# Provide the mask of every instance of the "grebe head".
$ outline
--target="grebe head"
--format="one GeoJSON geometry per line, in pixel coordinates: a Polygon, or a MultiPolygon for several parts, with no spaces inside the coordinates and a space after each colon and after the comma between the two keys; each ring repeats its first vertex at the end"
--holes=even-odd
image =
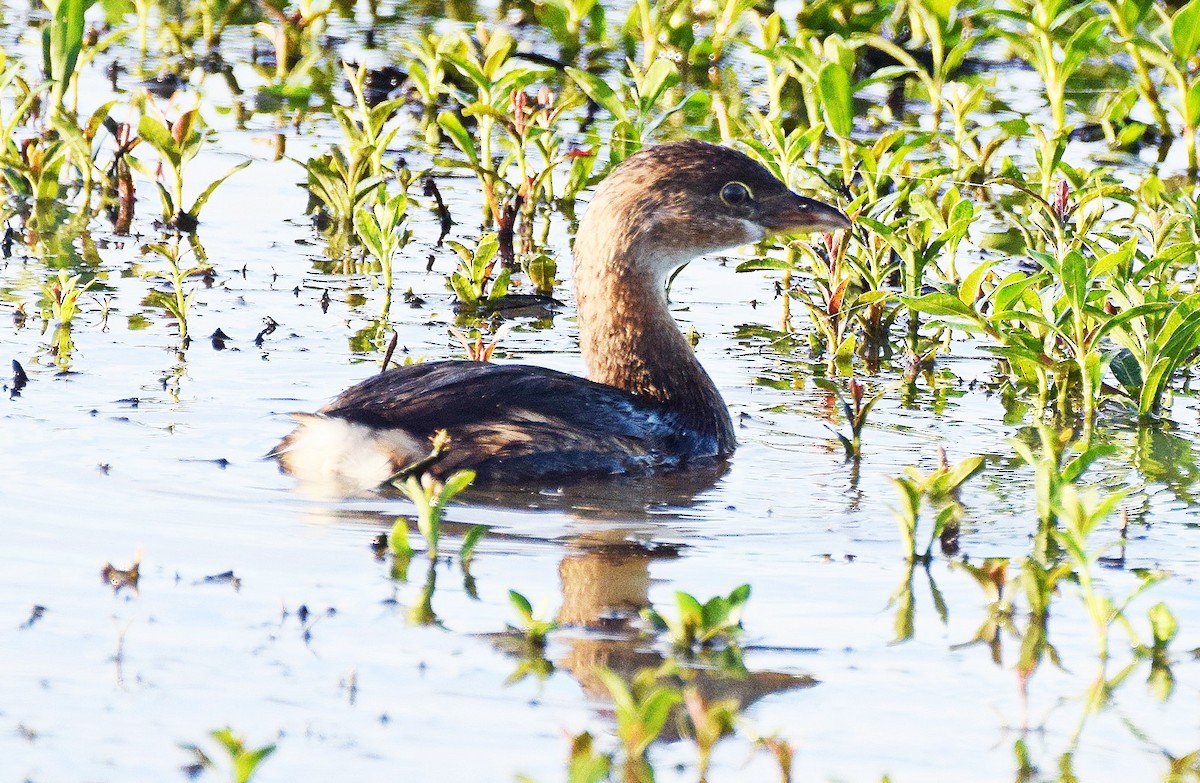
{"type": "Polygon", "coordinates": [[[774,233],[825,231],[850,228],[850,220],[835,207],[795,194],[761,165],[737,150],[693,140],[654,146],[633,155],[616,168],[598,188],[581,222],[576,250],[577,267],[595,263],[632,265],[662,281],[677,267],[701,254],[759,241],[774,233]]]}

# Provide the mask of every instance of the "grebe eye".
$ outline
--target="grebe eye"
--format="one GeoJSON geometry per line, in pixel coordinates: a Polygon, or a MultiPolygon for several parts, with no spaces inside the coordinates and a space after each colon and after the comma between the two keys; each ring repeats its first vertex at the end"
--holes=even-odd
{"type": "Polygon", "coordinates": [[[747,204],[751,200],[752,196],[749,187],[740,182],[734,181],[723,186],[719,194],[720,198],[726,205],[733,206],[739,206],[747,204]]]}

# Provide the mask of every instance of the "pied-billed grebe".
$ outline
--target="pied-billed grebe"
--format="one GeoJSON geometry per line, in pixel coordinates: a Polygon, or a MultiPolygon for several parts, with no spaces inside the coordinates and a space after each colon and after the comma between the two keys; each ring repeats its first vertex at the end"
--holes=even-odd
{"type": "Polygon", "coordinates": [[[428,470],[441,477],[461,468],[474,468],[482,481],[533,482],[570,475],[640,473],[725,457],[736,449],[734,429],[726,405],[669,312],[664,285],[674,271],[699,255],[758,241],[772,233],[824,231],[849,228],[850,222],[839,209],[795,194],[760,165],[736,150],[696,141],[657,145],[634,155],[613,170],[597,190],[579,226],[574,249],[578,328],[588,379],[540,367],[460,361],[435,361],[388,370],[349,389],[316,414],[298,415],[298,427],[272,451],[286,470],[307,482],[364,488],[378,485],[430,452],[430,439],[439,429],[448,432],[452,446],[428,470]]]}

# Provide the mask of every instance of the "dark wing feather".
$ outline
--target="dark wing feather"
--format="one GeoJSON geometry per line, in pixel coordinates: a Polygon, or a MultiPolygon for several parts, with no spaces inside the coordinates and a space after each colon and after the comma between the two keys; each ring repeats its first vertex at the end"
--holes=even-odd
{"type": "Polygon", "coordinates": [[[451,448],[434,470],[443,474],[465,466],[476,469],[483,479],[515,480],[578,473],[625,473],[677,465],[689,459],[716,455],[716,442],[685,427],[677,414],[658,403],[642,399],[619,389],[546,368],[461,361],[438,361],[389,370],[345,391],[321,412],[375,428],[400,428],[421,439],[443,428],[451,435],[451,448]]]}

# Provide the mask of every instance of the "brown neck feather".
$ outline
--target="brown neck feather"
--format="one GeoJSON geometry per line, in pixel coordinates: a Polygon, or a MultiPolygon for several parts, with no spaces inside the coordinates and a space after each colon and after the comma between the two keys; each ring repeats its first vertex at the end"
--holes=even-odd
{"type": "Polygon", "coordinates": [[[716,386],[700,364],[669,311],[661,271],[673,265],[669,255],[644,232],[617,231],[610,234],[586,229],[586,223],[578,235],[575,252],[575,279],[581,347],[589,378],[660,402],[685,417],[690,426],[717,439],[720,453],[732,452],[736,442],[728,410],[716,386]]]}

